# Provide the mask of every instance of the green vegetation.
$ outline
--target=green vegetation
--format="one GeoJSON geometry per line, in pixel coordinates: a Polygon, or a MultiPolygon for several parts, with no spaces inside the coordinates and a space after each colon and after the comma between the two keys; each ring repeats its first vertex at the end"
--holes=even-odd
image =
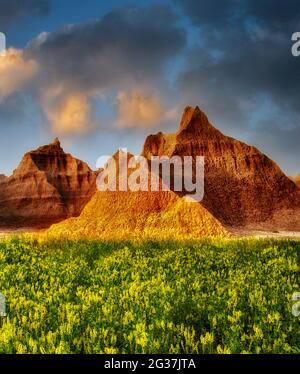
{"type": "Polygon", "coordinates": [[[300,291],[299,272],[300,241],[248,240],[206,240],[195,242],[134,242],[44,241],[17,239],[0,241],[0,291],[7,297],[7,315],[0,328],[0,353],[243,353],[300,353],[299,319],[292,315],[293,293],[300,291]]]}

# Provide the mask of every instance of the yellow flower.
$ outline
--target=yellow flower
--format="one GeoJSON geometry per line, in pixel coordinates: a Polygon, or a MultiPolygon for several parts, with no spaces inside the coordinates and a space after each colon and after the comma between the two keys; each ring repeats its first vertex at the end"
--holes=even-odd
{"type": "Polygon", "coordinates": [[[212,344],[214,342],[214,338],[212,334],[208,332],[203,336],[202,334],[200,337],[201,344],[204,346],[212,344]]]}

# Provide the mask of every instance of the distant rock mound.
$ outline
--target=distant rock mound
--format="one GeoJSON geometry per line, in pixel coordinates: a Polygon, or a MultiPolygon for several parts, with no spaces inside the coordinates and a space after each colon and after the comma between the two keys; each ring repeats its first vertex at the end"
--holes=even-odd
{"type": "Polygon", "coordinates": [[[83,208],[90,199],[95,190],[95,185],[96,175],[85,163],[64,152],[57,138],[52,144],[40,147],[36,150],[26,153],[17,168],[10,177],[0,176],[0,227],[35,227],[40,228],[49,227],[52,223],[60,221],[68,217],[79,215],[83,208]]]}
{"type": "Polygon", "coordinates": [[[205,114],[198,108],[187,107],[184,112],[178,132],[174,134],[166,134],[160,133],[148,136],[145,142],[142,154],[149,159],[153,156],[199,156],[205,156],[205,194],[204,199],[201,203],[211,214],[227,226],[237,226],[276,225],[276,227],[285,227],[289,225],[300,228],[300,215],[296,214],[287,223],[285,214],[280,220],[280,211],[290,212],[295,210],[295,206],[300,207],[299,191],[295,183],[288,178],[273,161],[254,147],[224,135],[211,124],[205,114]]]}

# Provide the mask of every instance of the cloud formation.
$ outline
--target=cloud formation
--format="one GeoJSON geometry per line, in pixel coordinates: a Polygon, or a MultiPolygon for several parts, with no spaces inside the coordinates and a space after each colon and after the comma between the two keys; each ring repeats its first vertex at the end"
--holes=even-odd
{"type": "MultiPolygon", "coordinates": [[[[223,129],[234,135],[244,134],[247,140],[259,146],[276,159],[277,154],[290,154],[288,138],[292,143],[291,134],[300,136],[300,92],[296,83],[300,81],[300,66],[299,59],[294,58],[291,53],[291,34],[300,28],[300,1],[292,0],[287,3],[283,1],[260,0],[262,1],[248,0],[243,1],[233,0],[218,1],[213,0],[208,3],[203,0],[174,0],[184,11],[197,31],[198,39],[192,46],[186,56],[186,66],[178,78],[178,83],[184,99],[192,104],[200,104],[213,117],[217,125],[223,126],[223,129]],[[284,142],[271,141],[270,136],[265,137],[266,131],[275,137],[280,134],[286,138],[284,142]]],[[[300,149],[296,154],[300,156],[300,149]]]]}
{"type": "Polygon", "coordinates": [[[38,16],[45,15],[49,10],[49,0],[0,0],[0,21],[1,31],[7,31],[11,25],[20,19],[27,16],[38,16]]]}
{"type": "MultiPolygon", "coordinates": [[[[167,62],[180,53],[185,45],[185,32],[177,25],[178,17],[169,7],[156,5],[143,8],[124,8],[111,11],[102,20],[67,26],[53,33],[43,33],[33,40],[24,51],[24,56],[29,60],[34,60],[40,67],[40,71],[35,83],[36,94],[49,121],[54,132],[61,131],[66,134],[81,131],[84,127],[88,130],[90,118],[90,100],[94,97],[99,97],[123,90],[134,91],[136,87],[149,87],[154,91],[166,86],[164,71],[167,62]],[[75,115],[76,121],[73,127],[69,121],[72,117],[73,107],[81,107],[85,113],[80,116],[75,115]]],[[[160,104],[143,94],[119,97],[119,108],[122,113],[118,123],[123,127],[148,126],[158,118],[161,111],[160,104]],[[132,113],[133,107],[139,108],[139,113],[134,117],[132,113]]]]}
{"type": "Polygon", "coordinates": [[[6,51],[6,53],[0,56],[0,100],[2,100],[10,95],[15,92],[24,88],[29,81],[37,74],[38,70],[38,65],[36,61],[32,59],[25,59],[22,51],[11,48],[6,51]]]}
{"type": "Polygon", "coordinates": [[[58,135],[62,136],[71,134],[76,135],[84,133],[88,130],[88,126],[91,122],[91,110],[89,100],[87,96],[81,93],[74,93],[67,96],[58,96],[58,100],[55,94],[52,97],[51,92],[47,92],[43,97],[43,108],[48,120],[52,126],[53,132],[58,135]]]}
{"type": "MultiPolygon", "coordinates": [[[[173,122],[173,130],[179,118],[178,108],[187,105],[200,105],[218,127],[226,133],[243,139],[260,147],[283,165],[297,165],[293,160],[300,157],[300,150],[295,141],[300,135],[300,93],[297,83],[300,79],[300,60],[291,55],[291,34],[300,30],[300,1],[292,0],[287,3],[280,0],[210,0],[172,0],[176,7],[156,5],[120,8],[112,10],[101,19],[74,25],[68,25],[49,33],[43,32],[30,42],[23,51],[10,51],[10,59],[0,62],[0,94],[14,108],[20,100],[13,97],[26,88],[39,105],[53,132],[58,135],[82,134],[94,128],[95,118],[95,99],[101,109],[115,101],[115,106],[111,106],[115,119],[109,114],[105,118],[120,128],[130,128],[141,129],[173,122]]],[[[9,1],[0,0],[8,8],[0,14],[0,22],[8,26],[20,17],[46,14],[50,2],[45,0],[9,1]]],[[[0,111],[8,115],[11,111],[4,110],[0,105],[0,111]]]]}
{"type": "Polygon", "coordinates": [[[134,90],[136,91],[128,92],[120,91],[117,96],[117,102],[118,118],[116,122],[116,126],[122,128],[127,128],[152,127],[160,123],[164,114],[164,111],[159,99],[153,96],[147,96],[142,92],[134,90]]]}
{"type": "MultiPolygon", "coordinates": [[[[198,92],[202,90],[210,95],[212,91],[217,94],[216,98],[223,96],[225,100],[232,100],[240,107],[238,100],[245,102],[263,93],[270,96],[278,105],[289,105],[291,110],[300,111],[299,103],[300,93],[293,80],[300,78],[300,63],[291,54],[291,34],[297,27],[300,4],[297,0],[291,0],[288,7],[283,2],[264,0],[259,2],[251,0],[218,2],[213,0],[207,8],[204,0],[194,1],[190,0],[184,1],[177,0],[176,2],[181,4],[200,31],[201,42],[191,50],[188,59],[188,67],[181,77],[181,84],[188,89],[192,86],[193,92],[198,85],[198,92]]],[[[236,104],[227,102],[232,107],[236,104]]],[[[212,104],[218,105],[218,100],[212,104]]]]}

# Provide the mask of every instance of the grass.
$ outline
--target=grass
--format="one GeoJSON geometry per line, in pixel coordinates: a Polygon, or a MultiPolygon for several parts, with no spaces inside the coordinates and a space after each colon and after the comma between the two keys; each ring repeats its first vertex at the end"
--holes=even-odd
{"type": "Polygon", "coordinates": [[[0,329],[0,353],[300,353],[299,319],[292,315],[293,293],[300,291],[299,276],[299,259],[300,241],[215,239],[190,242],[112,242],[80,241],[42,241],[16,238],[0,241],[0,290],[7,298],[7,314],[0,329]]]}

